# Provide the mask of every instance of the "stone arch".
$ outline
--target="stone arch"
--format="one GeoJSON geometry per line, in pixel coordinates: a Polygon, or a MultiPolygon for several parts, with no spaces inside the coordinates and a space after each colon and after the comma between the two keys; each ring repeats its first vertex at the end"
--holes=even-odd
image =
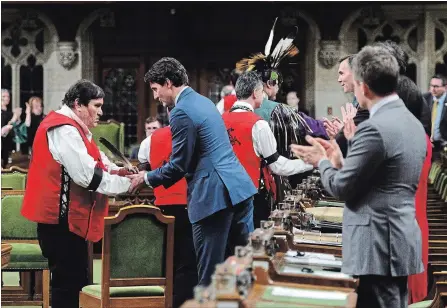
{"type": "Polygon", "coordinates": [[[76,33],[75,40],[79,49],[78,51],[80,55],[81,73],[82,77],[90,80],[94,80],[94,53],[93,34],[89,29],[94,22],[99,18],[105,14],[110,12],[110,8],[102,8],[96,10],[92,12],[85,18],[82,21],[79,25],[76,33]]]}
{"type": "MultiPolygon", "coordinates": [[[[44,52],[39,55],[39,62],[44,63],[48,60],[52,53],[56,48],[57,42],[59,41],[59,37],[58,32],[54,24],[50,18],[45,14],[37,10],[33,9],[7,9],[2,11],[2,15],[11,14],[13,20],[14,19],[19,18],[20,15],[25,14],[30,14],[40,20],[43,24],[47,31],[46,36],[51,39],[45,43],[44,52]]],[[[19,63],[23,62],[23,57],[19,57],[19,59],[13,58],[8,55],[6,51],[7,49],[2,48],[2,56],[10,63],[19,63]]],[[[2,40],[6,35],[11,28],[9,27],[7,28],[2,30],[2,40]]],[[[37,50],[33,50],[33,53],[38,53],[37,50]]]]}
{"type": "Polygon", "coordinates": [[[94,11],[89,14],[80,24],[77,30],[76,35],[76,40],[77,40],[83,36],[91,25],[99,18],[106,13],[110,12],[110,8],[102,8],[94,11]]]}
{"type": "MultiPolygon", "coordinates": [[[[21,103],[20,100],[21,75],[20,70],[22,66],[27,66],[27,59],[32,56],[35,60],[35,65],[42,66],[43,70],[43,97],[48,98],[48,89],[46,79],[49,74],[47,72],[47,66],[54,51],[56,50],[59,39],[59,34],[52,20],[45,14],[38,10],[32,9],[24,9],[13,8],[2,10],[2,17],[7,22],[12,24],[2,30],[2,56],[5,60],[5,64],[10,65],[11,69],[11,78],[12,108],[19,107],[21,103]],[[15,22],[22,19],[32,24],[33,20],[39,20],[42,27],[38,27],[30,31],[25,31],[19,36],[27,39],[27,44],[20,47],[21,53],[16,57],[11,54],[12,46],[6,47],[4,44],[4,38],[11,38],[11,29],[16,26],[15,22]],[[43,31],[44,37],[44,45],[43,52],[36,47],[35,42],[36,36],[43,31]]],[[[49,106],[45,102],[44,107],[49,106]]]]}

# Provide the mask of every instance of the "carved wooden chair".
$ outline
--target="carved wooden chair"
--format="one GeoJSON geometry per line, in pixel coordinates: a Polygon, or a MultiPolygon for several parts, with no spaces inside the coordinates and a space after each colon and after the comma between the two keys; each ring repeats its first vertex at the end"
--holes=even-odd
{"type": "Polygon", "coordinates": [[[119,150],[124,154],[124,140],[125,136],[124,129],[124,124],[116,121],[112,119],[107,120],[109,121],[100,121],[96,127],[89,129],[92,133],[94,141],[98,146],[109,158],[113,157],[112,153],[99,142],[99,138],[102,137],[106,139],[111,143],[119,150]]]}
{"type": "Polygon", "coordinates": [[[13,166],[8,169],[2,169],[1,172],[1,189],[4,190],[24,190],[26,186],[26,184],[27,174],[28,170],[20,168],[20,167],[13,166]]]}
{"type": "Polygon", "coordinates": [[[45,308],[49,308],[50,272],[47,259],[43,255],[37,240],[37,224],[26,219],[20,213],[22,207],[23,197],[23,191],[2,191],[1,214],[1,236],[2,242],[9,243],[12,247],[8,266],[1,270],[3,272],[20,272],[20,286],[2,286],[2,295],[1,302],[2,306],[39,305],[45,308]],[[38,278],[34,284],[29,273],[38,278]]]}
{"type": "Polygon", "coordinates": [[[164,216],[157,207],[142,205],[133,205],[122,208],[114,217],[105,217],[105,225],[102,254],[102,279],[100,285],[91,285],[84,287],[80,293],[80,307],[87,308],[99,307],[103,308],[142,307],[172,308],[173,272],[174,217],[164,216]]]}

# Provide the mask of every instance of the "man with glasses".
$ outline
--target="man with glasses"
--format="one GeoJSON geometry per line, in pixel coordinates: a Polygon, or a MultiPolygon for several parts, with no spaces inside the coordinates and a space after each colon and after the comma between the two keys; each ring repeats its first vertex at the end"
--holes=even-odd
{"type": "Polygon", "coordinates": [[[429,92],[423,95],[430,108],[431,114],[431,134],[430,138],[432,142],[433,146],[433,160],[436,160],[438,158],[443,145],[447,139],[447,128],[446,109],[444,105],[447,103],[446,98],[446,77],[438,74],[431,77],[429,92]]]}

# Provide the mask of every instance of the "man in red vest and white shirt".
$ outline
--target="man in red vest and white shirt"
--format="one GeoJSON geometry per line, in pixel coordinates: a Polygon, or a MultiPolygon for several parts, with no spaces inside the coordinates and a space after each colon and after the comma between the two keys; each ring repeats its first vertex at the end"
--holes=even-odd
{"type": "MultiPolygon", "coordinates": [[[[198,279],[196,257],[192,234],[192,226],[188,218],[187,205],[187,185],[185,177],[167,189],[162,185],[154,188],[155,201],[155,205],[159,207],[164,215],[175,216],[174,241],[174,273],[173,306],[175,308],[179,307],[187,300],[193,298],[193,288],[197,285],[198,279]]],[[[145,139],[141,144],[138,156],[140,163],[144,164],[149,163],[151,169],[154,170],[162,166],[170,159],[172,148],[172,136],[170,127],[168,126],[156,130],[145,139]]]]}
{"type": "MultiPolygon", "coordinates": [[[[269,172],[278,175],[287,176],[312,170],[313,166],[305,163],[299,159],[290,160],[278,154],[276,140],[268,123],[259,116],[254,113],[254,109],[259,108],[263,100],[263,85],[262,81],[257,73],[249,71],[242,74],[238,79],[235,87],[236,95],[238,99],[229,111],[223,114],[223,119],[227,128],[228,133],[236,155],[245,169],[252,179],[255,186],[259,189],[260,183],[261,171],[264,175],[264,178],[269,176],[269,172]],[[262,165],[267,166],[269,170],[262,170],[262,165]]],[[[254,202],[254,220],[255,228],[259,226],[261,220],[267,220],[271,210],[269,206],[265,204],[265,198],[256,195],[254,202]]]]}
{"type": "Polygon", "coordinates": [[[79,308],[79,291],[88,284],[88,241],[97,242],[103,237],[104,219],[108,212],[108,197],[128,191],[131,181],[123,176],[132,172],[112,164],[96,145],[89,129],[96,126],[102,113],[104,93],[100,87],[87,80],[80,80],[67,91],[63,100],[63,107],[56,112],[52,111],[41,123],[36,133],[28,175],[27,184],[21,213],[25,218],[38,223],[37,230],[39,242],[43,256],[47,257],[52,277],[52,308],[79,308]]]}

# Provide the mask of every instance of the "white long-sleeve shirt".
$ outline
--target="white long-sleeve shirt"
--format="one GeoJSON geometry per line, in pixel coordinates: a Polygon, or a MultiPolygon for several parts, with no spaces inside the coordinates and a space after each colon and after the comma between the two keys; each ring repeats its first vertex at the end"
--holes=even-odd
{"type": "MultiPolygon", "coordinates": [[[[264,120],[259,120],[254,124],[252,131],[253,146],[257,156],[266,158],[277,152],[277,143],[269,124],[264,120]]],[[[289,176],[295,174],[302,173],[313,169],[313,166],[305,163],[300,159],[290,160],[280,155],[277,161],[269,165],[269,167],[274,174],[285,176],[289,176]]],[[[141,163],[150,162],[150,151],[151,135],[141,142],[138,158],[141,163]]],[[[236,106],[238,105],[247,107],[253,111],[253,108],[247,103],[238,101],[232,106],[236,106]]],[[[237,109],[232,112],[248,112],[248,111],[241,109],[237,109]]]]}
{"type": "MultiPolygon", "coordinates": [[[[224,112],[224,98],[222,98],[216,105],[216,107],[220,113],[221,114],[225,113],[224,112]]],[[[232,95],[236,95],[236,93],[234,89],[231,93],[232,95]]]]}
{"type": "MultiPolygon", "coordinates": [[[[69,124],[51,129],[47,132],[49,149],[54,159],[64,167],[71,178],[76,184],[87,189],[94,175],[94,170],[97,163],[88,153],[82,138],[77,129],[69,124]]],[[[97,191],[99,193],[111,196],[122,193],[127,192],[130,186],[131,182],[128,178],[110,174],[109,172],[104,172],[97,191]]],[[[92,141],[92,134],[80,121],[70,108],[64,105],[61,109],[56,112],[69,117],[80,123],[86,133],[88,140],[92,141]]],[[[109,161],[105,154],[101,151],[101,158],[108,171],[116,170],[120,168],[109,161]]]]}
{"type": "Polygon", "coordinates": [[[149,157],[151,141],[151,135],[150,135],[144,139],[140,145],[139,151],[138,154],[138,159],[140,162],[141,163],[150,163],[150,157],[149,157]]]}

